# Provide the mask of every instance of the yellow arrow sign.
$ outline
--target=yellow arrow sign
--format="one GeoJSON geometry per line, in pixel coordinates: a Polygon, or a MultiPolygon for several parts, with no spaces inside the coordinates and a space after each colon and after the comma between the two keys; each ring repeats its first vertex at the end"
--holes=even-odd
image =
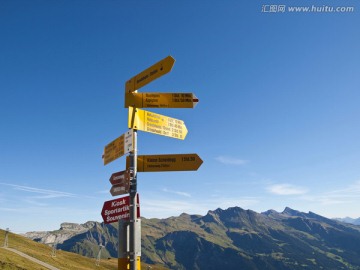
{"type": "Polygon", "coordinates": [[[198,102],[198,98],[192,93],[135,93],[129,93],[125,94],[125,108],[130,106],[138,108],[194,108],[198,102]]]}
{"type": "MultiPolygon", "coordinates": [[[[137,172],[152,172],[173,171],[196,171],[200,167],[203,162],[200,157],[196,154],[171,154],[167,155],[139,155],[137,159],[137,172]]],[[[130,164],[130,159],[131,158],[127,157],[126,162],[126,167],[129,168],[130,164]]]]}
{"type": "Polygon", "coordinates": [[[183,121],[177,119],[147,111],[131,107],[129,107],[128,126],[130,128],[152,133],[160,135],[174,138],[184,140],[186,136],[188,131],[183,121]]]}
{"type": "Polygon", "coordinates": [[[103,157],[104,165],[105,165],[133,150],[133,130],[129,130],[129,131],[119,137],[107,145],[105,146],[104,151],[103,157]]]}
{"type": "Polygon", "coordinates": [[[175,60],[175,59],[170,56],[168,56],[140,73],[135,76],[129,80],[125,83],[125,91],[126,93],[130,93],[146,85],[156,79],[170,72],[174,64],[175,60]]]}

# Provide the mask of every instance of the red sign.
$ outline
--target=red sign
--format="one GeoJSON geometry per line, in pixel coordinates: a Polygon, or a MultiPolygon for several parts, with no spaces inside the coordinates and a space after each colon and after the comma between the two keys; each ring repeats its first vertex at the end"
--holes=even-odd
{"type": "Polygon", "coordinates": [[[123,195],[129,193],[130,187],[130,183],[128,182],[124,184],[121,184],[113,185],[111,189],[110,188],[110,192],[112,196],[116,196],[123,195]]]}
{"type": "MultiPolygon", "coordinates": [[[[116,222],[121,219],[122,220],[129,220],[130,218],[130,206],[129,208],[130,200],[130,196],[126,196],[126,197],[119,198],[114,200],[108,201],[105,202],[101,213],[104,223],[107,224],[111,223],[116,222]]],[[[139,193],[138,195],[137,193],[137,218],[140,218],[139,193]]]]}
{"type": "Polygon", "coordinates": [[[127,170],[123,170],[125,171],[122,171],[115,173],[112,174],[109,180],[112,185],[123,184],[130,181],[130,172],[127,170]]]}

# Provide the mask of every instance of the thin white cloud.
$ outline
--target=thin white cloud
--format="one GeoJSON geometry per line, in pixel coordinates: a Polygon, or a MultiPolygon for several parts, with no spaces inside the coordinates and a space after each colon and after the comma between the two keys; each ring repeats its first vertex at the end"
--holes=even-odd
{"type": "Polygon", "coordinates": [[[173,191],[166,188],[163,188],[162,191],[168,193],[170,193],[178,195],[187,197],[191,197],[191,194],[187,193],[188,192],[177,191],[173,191]]]}
{"type": "Polygon", "coordinates": [[[332,190],[321,194],[301,196],[300,198],[304,200],[313,202],[318,203],[322,205],[330,205],[349,204],[353,204],[359,201],[360,197],[360,181],[355,181],[355,182],[351,184],[344,188],[340,189],[332,190]]]}
{"type": "Polygon", "coordinates": [[[248,163],[248,160],[241,159],[227,156],[219,156],[215,158],[218,162],[228,165],[235,165],[239,166],[248,163]]]}
{"type": "Polygon", "coordinates": [[[0,207],[0,211],[15,212],[21,212],[21,209],[17,208],[2,207],[0,207]]]}
{"type": "Polygon", "coordinates": [[[299,195],[304,194],[308,192],[308,190],[302,187],[295,186],[290,184],[276,184],[266,187],[267,191],[273,194],[280,195],[299,195]]]}
{"type": "Polygon", "coordinates": [[[311,196],[305,195],[307,196],[302,196],[298,199],[301,199],[307,201],[312,202],[323,205],[336,205],[349,203],[353,203],[353,201],[352,201],[347,198],[339,198],[323,195],[315,196],[311,196]]]}
{"type": "Polygon", "coordinates": [[[343,195],[352,196],[359,196],[360,194],[360,180],[356,181],[352,184],[348,186],[343,189],[334,190],[327,193],[328,195],[337,196],[345,196],[343,195]]]}
{"type": "Polygon", "coordinates": [[[193,209],[193,204],[185,200],[183,201],[154,199],[149,199],[141,203],[141,213],[144,213],[147,217],[152,218],[154,217],[159,218],[164,218],[168,217],[172,215],[180,214],[184,212],[187,212],[193,209]]]}
{"type": "Polygon", "coordinates": [[[43,189],[25,186],[12,184],[2,183],[0,183],[2,185],[4,185],[12,187],[13,189],[31,193],[40,194],[42,194],[37,196],[32,196],[32,198],[37,199],[49,199],[53,198],[70,197],[77,197],[77,195],[71,193],[59,191],[43,189]]]}

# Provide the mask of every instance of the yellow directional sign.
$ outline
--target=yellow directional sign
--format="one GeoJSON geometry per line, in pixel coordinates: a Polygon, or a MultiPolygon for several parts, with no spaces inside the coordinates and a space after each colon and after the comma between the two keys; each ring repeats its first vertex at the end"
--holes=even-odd
{"type": "Polygon", "coordinates": [[[129,107],[128,126],[130,128],[152,133],[160,135],[174,138],[184,140],[186,136],[188,131],[183,121],[177,119],[147,111],[131,107],[129,107]]]}
{"type": "Polygon", "coordinates": [[[198,102],[198,98],[192,93],[135,93],[129,93],[125,94],[125,108],[130,106],[138,108],[194,108],[198,102]]]}
{"type": "Polygon", "coordinates": [[[130,93],[146,85],[156,79],[162,76],[171,71],[175,61],[175,59],[170,56],[168,56],[140,73],[135,76],[129,80],[125,83],[125,91],[126,93],[130,93]]]}
{"type": "Polygon", "coordinates": [[[133,131],[132,129],[127,132],[116,139],[107,145],[105,146],[104,151],[103,157],[104,165],[105,165],[133,150],[133,131]]]}
{"type": "MultiPolygon", "coordinates": [[[[167,155],[139,155],[137,159],[137,172],[152,172],[173,171],[196,171],[200,167],[203,162],[200,157],[196,154],[171,154],[167,155]]],[[[130,166],[130,159],[131,158],[127,157],[126,162],[126,167],[129,168],[130,166]]]]}

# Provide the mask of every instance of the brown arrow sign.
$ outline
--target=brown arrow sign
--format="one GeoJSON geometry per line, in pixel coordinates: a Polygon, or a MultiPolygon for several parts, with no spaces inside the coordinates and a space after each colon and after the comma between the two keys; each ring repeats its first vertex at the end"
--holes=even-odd
{"type": "Polygon", "coordinates": [[[130,182],[131,178],[129,170],[125,170],[123,171],[122,171],[112,174],[109,180],[112,185],[112,187],[110,190],[111,195],[113,196],[117,196],[126,194],[130,192],[130,182]]]}
{"type": "Polygon", "coordinates": [[[112,174],[109,180],[112,185],[117,185],[125,183],[130,181],[130,174],[129,170],[125,170],[123,171],[122,171],[115,173],[112,174]]]}
{"type": "Polygon", "coordinates": [[[130,183],[128,182],[124,184],[113,185],[111,189],[110,190],[111,195],[113,196],[117,196],[127,194],[130,192],[130,183]]]}

